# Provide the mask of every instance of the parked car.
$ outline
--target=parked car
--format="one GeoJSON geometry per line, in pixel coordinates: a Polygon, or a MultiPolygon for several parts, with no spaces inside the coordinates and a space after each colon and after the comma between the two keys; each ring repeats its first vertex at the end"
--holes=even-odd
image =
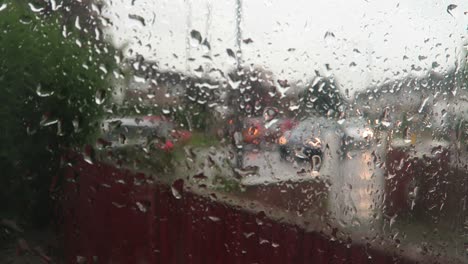
{"type": "Polygon", "coordinates": [[[343,133],[337,123],[333,120],[320,117],[310,117],[310,118],[303,120],[293,129],[285,133],[278,140],[280,156],[283,160],[301,162],[310,162],[313,168],[317,171],[319,170],[323,161],[327,158],[324,154],[324,150],[332,145],[333,145],[333,149],[338,149],[338,145],[341,145],[341,140],[343,133]]]}
{"type": "Polygon", "coordinates": [[[244,120],[242,128],[242,134],[243,142],[247,144],[253,144],[257,145],[263,142],[277,143],[277,141],[283,134],[292,129],[296,126],[297,122],[291,119],[286,118],[282,119],[280,118],[274,119],[267,121],[263,118],[249,118],[244,120]]]}
{"type": "Polygon", "coordinates": [[[102,140],[109,142],[112,147],[119,147],[139,145],[140,146],[153,146],[161,150],[169,151],[173,149],[175,145],[187,143],[191,137],[191,133],[186,130],[180,129],[170,120],[166,118],[158,116],[144,116],[146,117],[124,118],[118,118],[108,119],[103,121],[101,127],[103,133],[102,140]]]}
{"type": "Polygon", "coordinates": [[[339,123],[344,133],[343,142],[343,150],[348,151],[352,149],[367,149],[371,146],[374,135],[374,131],[372,127],[368,124],[364,118],[360,117],[349,117],[339,123]]]}

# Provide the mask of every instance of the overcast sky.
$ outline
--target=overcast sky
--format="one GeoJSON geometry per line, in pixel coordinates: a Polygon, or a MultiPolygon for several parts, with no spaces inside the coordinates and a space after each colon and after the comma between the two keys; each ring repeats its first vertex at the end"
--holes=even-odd
{"type": "MultiPolygon", "coordinates": [[[[243,59],[249,64],[261,65],[273,72],[277,79],[304,80],[313,75],[314,70],[319,70],[324,74],[333,74],[343,86],[351,91],[359,90],[377,82],[403,77],[409,74],[423,74],[432,69],[442,73],[454,67],[456,61],[462,58],[467,28],[468,15],[463,14],[468,10],[468,1],[420,0],[281,0],[244,0],[242,10],[242,39],[252,39],[251,43],[242,45],[243,59]],[[451,4],[458,5],[448,14],[447,7],[451,4]],[[325,73],[324,64],[330,64],[331,72],[325,73]]],[[[204,0],[194,1],[172,0],[163,1],[145,0],[106,0],[107,6],[104,14],[114,23],[106,29],[117,45],[127,44],[127,56],[132,57],[137,53],[143,55],[146,59],[158,61],[161,69],[169,69],[185,71],[208,66],[226,70],[235,66],[235,60],[228,56],[226,49],[236,50],[236,0],[204,0]],[[210,42],[211,50],[192,41],[187,51],[187,35],[192,30],[196,30],[210,42]],[[207,60],[202,55],[211,55],[212,61],[207,60]],[[187,56],[193,57],[193,61],[187,63],[187,56]],[[145,20],[136,19],[135,14],[145,20]]]]}

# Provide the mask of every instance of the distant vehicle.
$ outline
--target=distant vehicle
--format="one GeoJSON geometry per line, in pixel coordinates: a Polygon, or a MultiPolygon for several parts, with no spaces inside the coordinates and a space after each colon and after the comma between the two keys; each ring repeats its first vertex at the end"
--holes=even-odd
{"type": "Polygon", "coordinates": [[[343,150],[358,149],[366,149],[371,146],[372,140],[374,137],[374,131],[372,127],[368,124],[364,118],[356,117],[349,117],[342,121],[340,125],[344,133],[343,142],[343,150]]]}
{"type": "Polygon", "coordinates": [[[189,131],[178,129],[174,123],[166,118],[158,116],[144,116],[146,117],[126,118],[116,118],[104,120],[101,126],[103,134],[102,140],[109,142],[112,147],[119,147],[140,145],[141,146],[148,146],[152,145],[157,148],[167,151],[171,151],[175,145],[186,143],[191,138],[191,134],[189,131]]]}
{"type": "Polygon", "coordinates": [[[303,120],[293,129],[287,132],[278,139],[280,157],[284,160],[290,161],[309,162],[311,163],[313,169],[317,171],[319,170],[324,159],[324,150],[332,145],[333,145],[333,149],[338,149],[343,135],[341,129],[335,121],[321,117],[316,117],[303,120]]]}
{"type": "Polygon", "coordinates": [[[291,119],[284,119],[278,118],[267,121],[263,118],[249,118],[244,120],[242,130],[242,134],[243,142],[247,144],[253,144],[257,145],[263,142],[271,142],[276,143],[278,139],[285,133],[289,131],[295,127],[297,123],[291,119]]]}

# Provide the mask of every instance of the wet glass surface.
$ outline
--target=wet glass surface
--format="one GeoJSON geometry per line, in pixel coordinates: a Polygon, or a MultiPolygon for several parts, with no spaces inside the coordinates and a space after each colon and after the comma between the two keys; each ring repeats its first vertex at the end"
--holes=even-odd
{"type": "MultiPolygon", "coordinates": [[[[175,244],[175,252],[185,252],[192,257],[190,245],[177,244],[179,240],[195,241],[196,231],[188,232],[182,219],[189,217],[193,223],[210,222],[224,240],[213,234],[214,243],[238,242],[239,248],[225,248],[228,259],[236,260],[267,244],[276,252],[288,252],[288,240],[259,238],[252,245],[229,237],[234,234],[254,234],[248,228],[212,212],[219,205],[233,215],[247,213],[263,219],[271,226],[294,226],[299,234],[321,233],[331,243],[337,241],[348,248],[357,245],[393,256],[420,262],[435,257],[440,262],[468,262],[468,219],[466,202],[468,191],[468,100],[466,64],[466,4],[460,2],[445,4],[435,1],[389,1],[382,3],[367,1],[297,1],[167,1],[46,1],[4,1],[0,6],[1,85],[2,93],[0,111],[4,124],[1,136],[0,166],[5,172],[0,193],[5,202],[0,211],[1,245],[11,263],[27,258],[80,263],[122,261],[114,249],[88,244],[96,234],[135,249],[128,258],[148,263],[155,259],[183,264],[186,259],[172,256],[167,245],[175,244]],[[136,243],[134,238],[146,231],[162,240],[136,243]],[[177,213],[163,209],[170,204],[179,206],[177,213]],[[174,236],[165,225],[184,231],[174,236]],[[131,228],[125,223],[140,223],[131,228]],[[119,232],[112,240],[109,233],[119,232]]],[[[302,255],[295,260],[305,261],[318,258],[302,255]]],[[[210,239],[207,231],[201,235],[203,242],[210,239]]],[[[269,263],[260,257],[257,263],[269,263]]]]}

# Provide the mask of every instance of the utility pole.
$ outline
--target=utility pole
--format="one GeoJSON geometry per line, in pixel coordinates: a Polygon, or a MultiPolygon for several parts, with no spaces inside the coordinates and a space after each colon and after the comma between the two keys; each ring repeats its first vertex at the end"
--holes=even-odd
{"type": "Polygon", "coordinates": [[[373,78],[374,56],[374,50],[372,44],[369,42],[368,42],[366,51],[367,55],[367,64],[368,62],[367,68],[367,72],[366,76],[367,86],[373,86],[373,78]]]}
{"type": "Polygon", "coordinates": [[[211,58],[210,62],[206,62],[204,66],[205,70],[205,72],[209,72],[212,66],[212,59],[211,38],[211,34],[210,30],[212,22],[212,5],[211,0],[208,0],[206,4],[207,13],[206,17],[205,30],[205,40],[207,43],[208,52],[207,52],[209,57],[211,58]]]}
{"type": "Polygon", "coordinates": [[[241,48],[242,42],[242,30],[241,26],[242,20],[242,0],[236,0],[236,49],[237,47],[236,56],[237,68],[239,69],[241,68],[242,56],[242,52],[241,48]]]}
{"type": "Polygon", "coordinates": [[[192,21],[192,4],[191,0],[186,0],[187,6],[186,25],[186,57],[185,64],[187,75],[190,71],[190,64],[189,60],[191,55],[191,42],[190,44],[191,39],[192,21]]]}

